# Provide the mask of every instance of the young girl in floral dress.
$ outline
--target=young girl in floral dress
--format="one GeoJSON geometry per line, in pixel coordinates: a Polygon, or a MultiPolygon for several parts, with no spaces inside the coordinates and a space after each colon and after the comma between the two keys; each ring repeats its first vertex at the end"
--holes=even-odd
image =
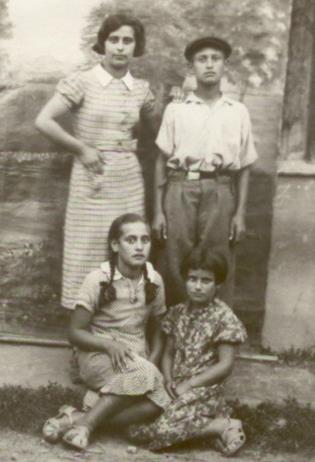
{"type": "Polygon", "coordinates": [[[48,420],[43,427],[43,435],[48,441],[55,442],[62,436],[64,442],[78,449],[85,449],[89,443],[90,435],[99,424],[108,423],[115,419],[126,425],[136,422],[142,422],[156,417],[167,407],[171,400],[164,386],[163,376],[154,364],[158,361],[161,349],[161,338],[158,319],[165,311],[164,292],[163,283],[160,276],[147,261],[151,245],[149,227],[139,214],[125,214],[113,221],[109,233],[109,261],[103,263],[86,277],[79,293],[70,328],[70,342],[79,348],[78,357],[81,377],[87,388],[98,392],[98,399],[87,411],[81,412],[68,406],[62,407],[57,416],[48,420]],[[152,332],[150,346],[146,340],[146,332],[149,327],[152,332]]]}
{"type": "Polygon", "coordinates": [[[205,254],[195,249],[183,263],[182,274],[185,280],[188,300],[170,308],[162,323],[162,328],[167,337],[165,350],[162,360],[162,370],[164,374],[167,388],[173,400],[163,414],[150,425],[132,426],[130,430],[130,436],[137,443],[146,445],[152,450],[164,449],[178,443],[202,436],[213,436],[217,448],[227,455],[234,455],[246,441],[241,422],[235,419],[230,419],[231,410],[225,401],[223,394],[223,381],[232,372],[236,346],[246,340],[246,333],[242,324],[228,306],[216,297],[217,288],[224,282],[227,272],[227,264],[224,257],[218,253],[205,254]]]}

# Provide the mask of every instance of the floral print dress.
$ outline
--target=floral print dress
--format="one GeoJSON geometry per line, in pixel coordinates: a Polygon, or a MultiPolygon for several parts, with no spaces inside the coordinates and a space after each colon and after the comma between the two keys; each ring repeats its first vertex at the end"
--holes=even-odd
{"type": "MultiPolygon", "coordinates": [[[[217,346],[222,343],[235,344],[243,343],[246,339],[246,332],[242,323],[225,303],[218,299],[214,299],[207,307],[190,310],[189,304],[179,304],[170,308],[162,323],[162,328],[166,335],[173,336],[175,351],[172,373],[173,381],[177,384],[199,374],[216,363],[218,359],[217,354],[217,346]]],[[[223,382],[213,385],[196,387],[174,399],[161,416],[149,425],[132,426],[129,433],[131,438],[138,444],[145,444],[150,450],[159,450],[202,435],[202,429],[212,420],[217,417],[230,417],[231,411],[223,396],[223,382]]]]}

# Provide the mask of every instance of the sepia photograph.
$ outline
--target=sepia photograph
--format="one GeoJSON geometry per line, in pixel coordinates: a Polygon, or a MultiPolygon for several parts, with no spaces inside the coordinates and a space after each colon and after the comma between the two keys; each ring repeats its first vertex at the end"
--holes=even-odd
{"type": "Polygon", "coordinates": [[[315,462],[315,0],[79,0],[0,0],[0,462],[78,462],[223,462],[229,458],[238,462],[315,462]]]}

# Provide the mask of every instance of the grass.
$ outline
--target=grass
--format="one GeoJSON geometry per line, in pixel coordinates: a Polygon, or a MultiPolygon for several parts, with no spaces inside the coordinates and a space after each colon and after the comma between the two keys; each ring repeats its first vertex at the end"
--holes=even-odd
{"type": "Polygon", "coordinates": [[[273,354],[277,355],[280,361],[285,365],[294,367],[299,366],[304,366],[309,367],[315,364],[315,347],[310,348],[306,349],[301,349],[291,348],[282,352],[278,353],[274,353],[271,349],[260,346],[258,351],[262,354],[268,354],[273,355],[273,354]]]}
{"type": "Polygon", "coordinates": [[[247,437],[248,445],[261,447],[268,450],[280,452],[295,452],[300,451],[315,450],[315,440],[314,436],[315,420],[315,411],[308,406],[301,406],[295,399],[288,399],[281,404],[277,404],[269,402],[264,402],[254,408],[250,408],[245,405],[235,404],[235,416],[243,421],[244,427],[247,437]]]}
{"type": "MultiPolygon", "coordinates": [[[[234,413],[233,417],[240,418],[243,422],[247,437],[248,447],[255,449],[277,452],[301,452],[315,450],[315,440],[314,436],[315,422],[315,411],[308,406],[301,406],[294,400],[290,399],[281,404],[267,402],[252,408],[237,402],[233,402],[234,413]]],[[[82,396],[81,392],[68,389],[56,384],[50,384],[37,389],[33,389],[9,385],[0,388],[0,429],[7,429],[30,434],[39,434],[44,421],[55,414],[59,407],[65,403],[79,407],[81,402],[82,396]]],[[[203,445],[208,444],[204,441],[203,445]]]]}

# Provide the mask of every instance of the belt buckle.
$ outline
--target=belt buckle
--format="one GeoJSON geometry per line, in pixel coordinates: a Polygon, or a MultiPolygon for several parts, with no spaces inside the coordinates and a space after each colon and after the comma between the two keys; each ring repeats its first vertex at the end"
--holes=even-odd
{"type": "Polygon", "coordinates": [[[186,178],[188,180],[199,180],[200,178],[200,172],[198,171],[187,171],[186,178]]]}

